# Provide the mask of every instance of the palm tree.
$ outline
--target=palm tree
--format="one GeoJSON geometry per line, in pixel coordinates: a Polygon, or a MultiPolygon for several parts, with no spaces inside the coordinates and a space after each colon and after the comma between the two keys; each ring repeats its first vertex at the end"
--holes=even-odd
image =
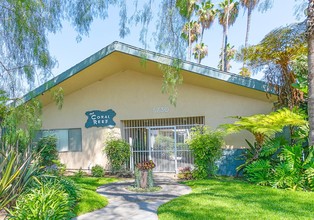
{"type": "Polygon", "coordinates": [[[309,137],[309,146],[314,145],[314,0],[309,0],[308,2],[307,19],[307,24],[308,56],[308,90],[309,88],[308,95],[308,106],[309,124],[310,128],[309,137]]]}
{"type": "Polygon", "coordinates": [[[197,41],[198,38],[200,34],[200,28],[201,30],[200,24],[196,21],[190,21],[185,24],[182,30],[182,37],[186,40],[188,41],[188,56],[189,60],[191,59],[192,49],[192,44],[197,41]]]}
{"type": "MultiPolygon", "coordinates": [[[[198,48],[194,48],[199,52],[201,52],[201,50],[198,50],[199,48],[204,46],[203,43],[204,30],[207,29],[209,29],[214,21],[215,18],[218,10],[214,9],[214,4],[209,1],[205,1],[207,2],[202,2],[200,7],[197,12],[198,18],[199,16],[198,20],[201,25],[201,37],[199,45],[198,43],[198,48]]],[[[198,60],[198,63],[200,63],[202,54],[194,54],[196,59],[198,60]]]]}
{"type": "Polygon", "coordinates": [[[193,51],[194,58],[198,60],[198,63],[200,63],[202,59],[206,56],[207,56],[208,52],[208,48],[207,45],[206,45],[203,43],[199,43],[198,45],[197,43],[194,49],[194,53],[193,51]]]}
{"type": "MultiPolygon", "coordinates": [[[[186,26],[189,28],[191,27],[190,20],[191,22],[191,18],[195,10],[197,10],[197,0],[176,0],[176,6],[179,10],[180,15],[188,20],[185,26],[186,26]]],[[[188,40],[188,60],[191,60],[191,46],[192,44],[190,34],[191,36],[191,30],[187,28],[187,36],[183,36],[188,40]]],[[[183,34],[184,32],[186,30],[183,30],[183,34]]]]}
{"type": "Polygon", "coordinates": [[[248,45],[248,40],[250,28],[251,20],[251,16],[252,12],[256,7],[259,4],[260,0],[240,0],[241,6],[247,9],[247,26],[246,30],[245,45],[245,49],[248,45]]]}
{"type": "Polygon", "coordinates": [[[223,32],[222,51],[222,61],[221,70],[227,71],[227,58],[226,54],[228,37],[228,28],[232,25],[233,25],[238,15],[239,9],[239,2],[235,2],[234,0],[224,0],[223,2],[219,3],[219,22],[223,27],[223,32]]]}

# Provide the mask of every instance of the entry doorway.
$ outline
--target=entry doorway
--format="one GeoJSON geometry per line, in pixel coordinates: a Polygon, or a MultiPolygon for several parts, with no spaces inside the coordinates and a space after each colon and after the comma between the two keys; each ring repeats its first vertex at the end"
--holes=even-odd
{"type": "Polygon", "coordinates": [[[147,160],[153,160],[156,165],[154,172],[178,172],[179,168],[188,166],[193,168],[194,160],[186,142],[189,137],[191,128],[200,125],[204,125],[204,117],[189,117],[187,118],[157,119],[143,120],[136,120],[122,121],[124,126],[124,138],[131,146],[130,169],[134,170],[135,165],[140,162],[147,160]]]}

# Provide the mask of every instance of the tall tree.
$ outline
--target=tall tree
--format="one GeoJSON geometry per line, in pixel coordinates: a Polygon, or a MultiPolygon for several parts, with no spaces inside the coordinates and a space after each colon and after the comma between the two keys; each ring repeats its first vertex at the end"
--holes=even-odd
{"type": "Polygon", "coordinates": [[[223,28],[223,32],[222,51],[222,68],[221,70],[227,71],[227,65],[228,67],[227,60],[227,54],[228,34],[228,28],[234,24],[238,15],[239,9],[239,3],[233,0],[224,0],[223,2],[219,3],[219,20],[220,26],[221,24],[223,28]]]}
{"type": "MultiPolygon", "coordinates": [[[[4,0],[0,2],[0,89],[7,91],[11,97],[19,96],[26,91],[21,91],[21,88],[25,87],[25,82],[28,82],[29,89],[33,89],[35,81],[47,80],[56,61],[49,52],[48,41],[48,33],[55,33],[62,28],[62,24],[63,20],[68,20],[78,33],[77,41],[83,35],[87,35],[94,17],[103,19],[107,18],[109,5],[123,4],[123,0],[100,1],[96,0],[85,1],[81,0],[70,1],[64,0],[44,0],[40,1],[34,0],[4,0]]],[[[119,24],[122,26],[127,21],[123,21],[119,24]]]]}
{"type": "Polygon", "coordinates": [[[279,105],[292,108],[300,103],[303,99],[303,95],[301,91],[293,87],[292,84],[296,82],[296,75],[291,65],[293,65],[293,61],[307,52],[307,48],[305,34],[306,25],[303,21],[302,23],[290,25],[285,27],[275,29],[265,36],[263,40],[259,44],[242,49],[241,53],[238,57],[242,57],[253,70],[264,70],[265,79],[269,84],[270,88],[276,91],[279,97],[279,105]]]}
{"type": "Polygon", "coordinates": [[[207,2],[202,2],[197,12],[198,20],[201,25],[201,34],[200,41],[196,46],[194,50],[198,52],[194,54],[195,56],[196,54],[195,59],[197,59],[198,63],[200,63],[202,58],[204,58],[207,54],[207,47],[203,42],[203,38],[205,29],[209,29],[213,23],[217,13],[217,11],[218,10],[214,9],[214,4],[209,1],[205,1],[207,2]]]}
{"type": "Polygon", "coordinates": [[[307,19],[307,30],[308,52],[308,89],[309,87],[308,96],[308,104],[309,124],[310,128],[309,137],[309,145],[314,145],[314,0],[309,0],[308,2],[307,19]]]}
{"type": "Polygon", "coordinates": [[[188,60],[191,60],[192,50],[192,44],[195,37],[194,33],[192,33],[193,30],[195,32],[196,28],[196,22],[192,22],[191,19],[195,11],[198,7],[197,4],[197,0],[176,0],[176,7],[178,8],[180,15],[186,19],[187,21],[185,27],[183,28],[184,38],[186,38],[188,41],[188,60]]]}
{"type": "Polygon", "coordinates": [[[247,10],[247,24],[245,42],[245,47],[249,46],[248,45],[249,34],[250,30],[252,13],[260,3],[260,8],[258,8],[262,11],[265,11],[269,9],[272,5],[272,0],[251,0],[240,0],[241,6],[247,10]]]}

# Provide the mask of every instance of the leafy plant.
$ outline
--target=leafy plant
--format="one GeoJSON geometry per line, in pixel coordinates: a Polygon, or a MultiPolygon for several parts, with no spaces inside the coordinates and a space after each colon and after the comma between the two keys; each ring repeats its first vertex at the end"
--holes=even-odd
{"type": "Polygon", "coordinates": [[[259,161],[255,161],[249,165],[245,168],[247,178],[250,182],[259,184],[260,185],[268,185],[270,180],[271,172],[271,166],[270,161],[266,160],[257,160],[259,161]]]}
{"type": "Polygon", "coordinates": [[[234,133],[239,132],[243,130],[246,130],[250,132],[254,135],[257,146],[255,147],[260,148],[267,138],[274,137],[275,134],[282,131],[286,126],[302,126],[307,125],[304,114],[300,111],[296,109],[292,111],[286,108],[282,108],[274,112],[272,112],[266,115],[264,114],[258,114],[246,117],[236,116],[231,118],[239,119],[232,124],[225,124],[221,126],[229,133],[234,133]]]}
{"type": "Polygon", "coordinates": [[[71,209],[71,203],[69,199],[69,195],[57,184],[43,184],[38,188],[33,188],[27,193],[19,197],[14,208],[10,213],[10,219],[30,220],[33,219],[69,219],[74,216],[74,215],[71,209]]]}
{"type": "Polygon", "coordinates": [[[38,171],[36,163],[32,163],[32,156],[25,156],[17,154],[14,150],[10,149],[6,154],[4,152],[0,152],[0,210],[4,208],[10,204],[14,203],[16,198],[24,191],[26,186],[29,184],[33,177],[35,177],[38,171]]]}
{"type": "Polygon", "coordinates": [[[211,130],[205,126],[201,126],[192,128],[191,136],[188,142],[190,148],[194,156],[195,169],[193,171],[193,177],[197,179],[204,179],[210,176],[210,175],[214,175],[217,169],[216,164],[215,166],[215,161],[219,159],[222,153],[222,149],[221,148],[224,142],[223,139],[223,135],[222,131],[216,130],[211,130]]]}
{"type": "Polygon", "coordinates": [[[135,177],[135,182],[134,187],[137,188],[153,188],[154,186],[153,173],[152,169],[156,167],[155,163],[151,160],[148,161],[144,161],[136,164],[135,169],[134,175],[135,177]]]}
{"type": "Polygon", "coordinates": [[[128,143],[121,139],[114,139],[114,138],[106,142],[104,150],[110,162],[113,174],[114,173],[122,169],[122,166],[126,164],[126,163],[129,159],[131,153],[130,150],[130,146],[128,143]]]}
{"type": "Polygon", "coordinates": [[[155,163],[151,160],[147,161],[140,162],[136,164],[136,168],[140,170],[151,170],[156,167],[155,163]]]}
{"type": "Polygon", "coordinates": [[[78,171],[79,172],[74,173],[74,177],[79,178],[83,177],[87,175],[86,172],[83,171],[81,167],[78,171]]]}
{"type": "Polygon", "coordinates": [[[39,165],[44,167],[48,167],[54,165],[56,160],[58,160],[57,141],[57,140],[56,136],[45,136],[47,137],[43,137],[39,140],[37,145],[35,149],[35,152],[39,154],[39,165]]]}
{"type": "Polygon", "coordinates": [[[185,180],[189,180],[193,179],[191,167],[183,167],[185,168],[180,168],[179,171],[178,178],[181,179],[185,180]]]}
{"type": "Polygon", "coordinates": [[[285,146],[283,150],[279,156],[281,161],[275,168],[274,173],[274,181],[273,186],[283,188],[290,188],[294,190],[299,189],[297,188],[308,189],[313,190],[314,172],[314,156],[313,158],[314,151],[314,147],[310,147],[306,156],[301,145],[294,145],[292,146],[285,146]]]}
{"type": "Polygon", "coordinates": [[[99,165],[96,165],[91,168],[92,176],[95,177],[103,177],[104,175],[104,169],[103,167],[99,165]]]}

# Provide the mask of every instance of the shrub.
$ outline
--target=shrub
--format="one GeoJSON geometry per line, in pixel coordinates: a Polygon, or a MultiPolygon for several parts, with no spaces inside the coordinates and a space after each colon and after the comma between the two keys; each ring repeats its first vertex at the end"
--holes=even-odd
{"type": "Polygon", "coordinates": [[[82,171],[82,168],[81,168],[77,171],[79,172],[74,173],[74,177],[79,178],[81,178],[87,175],[86,172],[82,171]]]}
{"type": "Polygon", "coordinates": [[[15,200],[27,187],[32,181],[33,177],[37,175],[39,170],[36,163],[32,163],[33,158],[25,153],[22,155],[17,154],[14,149],[10,149],[5,153],[0,151],[0,210],[11,204],[14,204],[15,200]]]}
{"type": "Polygon", "coordinates": [[[271,165],[269,161],[267,160],[257,160],[259,161],[255,161],[246,167],[245,171],[245,175],[250,182],[255,183],[261,185],[268,185],[270,181],[271,171],[271,165]]]}
{"type": "Polygon", "coordinates": [[[57,180],[56,184],[59,184],[62,190],[66,192],[68,195],[68,199],[70,207],[73,209],[75,205],[78,201],[80,199],[81,193],[80,189],[75,183],[73,180],[66,178],[65,179],[64,177],[58,180],[57,180]]]}
{"type": "Polygon", "coordinates": [[[39,165],[41,166],[48,167],[54,165],[55,163],[54,161],[58,160],[57,142],[57,138],[54,136],[46,136],[48,137],[44,137],[39,140],[36,149],[35,147],[35,151],[39,154],[39,165]]]}
{"type": "Polygon", "coordinates": [[[178,178],[181,179],[185,180],[189,180],[193,179],[191,167],[183,167],[185,168],[180,168],[179,171],[178,178]]]}
{"type": "Polygon", "coordinates": [[[216,130],[211,130],[205,126],[201,126],[192,128],[191,137],[188,141],[189,146],[194,156],[195,169],[193,171],[193,177],[197,179],[203,179],[207,178],[211,175],[214,175],[217,170],[215,163],[215,161],[219,159],[222,153],[222,149],[221,148],[223,144],[223,135],[222,131],[216,130]]]}
{"type": "Polygon", "coordinates": [[[71,203],[69,200],[69,195],[65,191],[61,189],[60,185],[48,184],[42,184],[39,188],[35,188],[31,189],[28,193],[21,195],[17,200],[15,208],[10,213],[10,219],[28,220],[33,219],[69,219],[75,216],[71,210],[71,203]]]}
{"type": "Polygon", "coordinates": [[[131,153],[130,152],[130,145],[126,142],[124,140],[118,139],[112,139],[108,141],[107,141],[105,145],[104,151],[106,154],[109,160],[111,165],[112,171],[114,174],[117,171],[121,170],[122,166],[126,164],[126,163],[129,159],[131,153]]]}
{"type": "Polygon", "coordinates": [[[103,177],[104,175],[104,169],[103,167],[99,165],[96,165],[91,168],[92,176],[95,177],[103,177]]]}

